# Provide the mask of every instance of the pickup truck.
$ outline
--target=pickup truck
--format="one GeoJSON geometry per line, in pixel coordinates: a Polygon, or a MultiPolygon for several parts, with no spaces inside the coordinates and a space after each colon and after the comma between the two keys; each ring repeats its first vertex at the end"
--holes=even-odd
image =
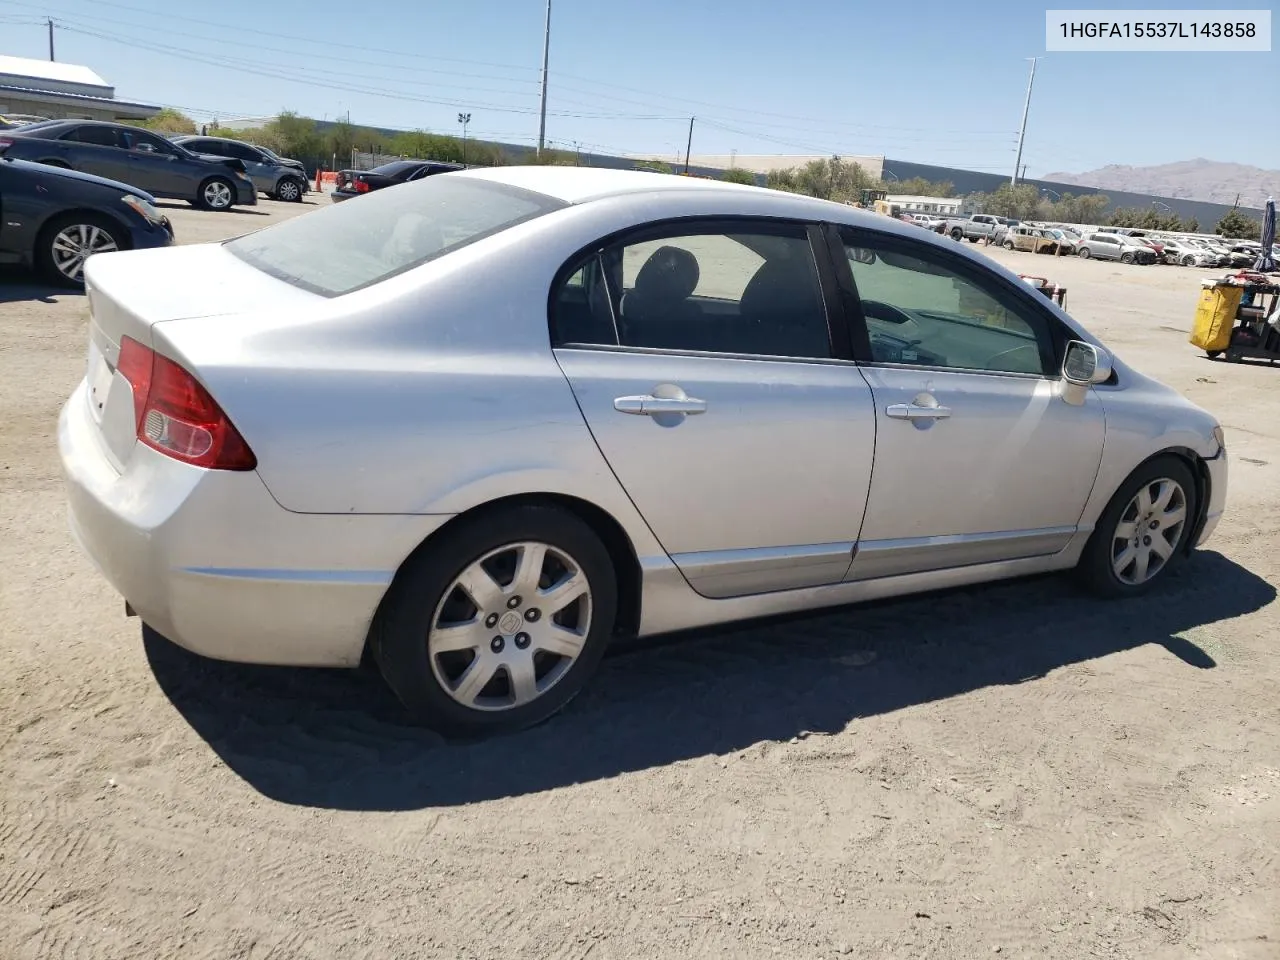
{"type": "Polygon", "coordinates": [[[974,214],[967,218],[948,218],[941,232],[955,240],[967,239],[975,243],[993,234],[1002,226],[1016,226],[1020,221],[982,214],[974,214]]]}

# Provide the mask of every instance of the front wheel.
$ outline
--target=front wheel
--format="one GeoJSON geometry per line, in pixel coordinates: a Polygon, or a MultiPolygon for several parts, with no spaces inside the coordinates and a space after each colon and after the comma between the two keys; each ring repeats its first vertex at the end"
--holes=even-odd
{"type": "Polygon", "coordinates": [[[198,190],[197,205],[206,209],[216,211],[224,211],[230,209],[234,202],[235,193],[233,185],[228,181],[222,178],[215,177],[203,182],[198,190]]]}
{"type": "Polygon", "coordinates": [[[1135,255],[1129,252],[1121,253],[1120,262],[1127,264],[1132,264],[1135,260],[1135,255]]]}
{"type": "Polygon", "coordinates": [[[83,272],[85,263],[92,254],[115,251],[126,247],[125,232],[120,226],[104,217],[88,213],[67,215],[53,220],[40,232],[35,253],[36,263],[41,273],[49,280],[63,286],[78,287],[83,285],[83,272]]]}
{"type": "Polygon", "coordinates": [[[1139,467],[1119,489],[1103,513],[1081,557],[1077,570],[1080,577],[1094,592],[1107,597],[1133,596],[1145,592],[1185,558],[1196,512],[1196,485],[1191,471],[1181,459],[1168,455],[1158,457],[1139,467]]]}
{"type": "Polygon", "coordinates": [[[963,232],[960,228],[956,228],[951,231],[950,235],[952,239],[958,242],[963,239],[963,232]]]}
{"type": "Polygon", "coordinates": [[[286,202],[297,202],[301,200],[303,193],[302,185],[296,179],[285,179],[278,184],[276,190],[276,198],[281,201],[286,202]]]}
{"type": "Polygon", "coordinates": [[[1013,242],[1011,240],[1004,242],[1003,246],[1008,250],[1013,251],[1015,246],[1013,242]]]}
{"type": "Polygon", "coordinates": [[[561,709],[581,690],[598,665],[613,631],[617,602],[617,581],[609,553],[589,526],[575,515],[556,507],[532,505],[498,510],[449,530],[409,560],[397,576],[375,618],[371,634],[372,651],[384,679],[417,720],[448,735],[467,735],[513,731],[541,722],[561,709]]]}

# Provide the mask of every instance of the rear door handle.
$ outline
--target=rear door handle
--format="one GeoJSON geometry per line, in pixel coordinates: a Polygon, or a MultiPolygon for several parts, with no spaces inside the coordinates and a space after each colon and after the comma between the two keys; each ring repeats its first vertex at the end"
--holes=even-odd
{"type": "Polygon", "coordinates": [[[703,399],[685,397],[681,398],[658,397],[651,395],[635,395],[615,398],[614,407],[619,412],[636,415],[681,414],[694,415],[704,413],[708,407],[703,399]]]}
{"type": "Polygon", "coordinates": [[[886,409],[886,413],[890,418],[906,420],[925,420],[950,418],[951,414],[951,408],[943,406],[928,406],[904,403],[889,405],[886,409]]]}

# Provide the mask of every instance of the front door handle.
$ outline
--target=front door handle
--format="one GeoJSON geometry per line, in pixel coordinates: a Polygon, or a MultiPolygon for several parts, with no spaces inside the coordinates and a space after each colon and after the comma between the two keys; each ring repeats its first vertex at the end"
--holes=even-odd
{"type": "Polygon", "coordinates": [[[902,403],[889,405],[886,409],[886,413],[890,418],[906,420],[929,420],[944,419],[951,416],[951,408],[943,406],[930,406],[902,403]]]}
{"type": "Polygon", "coordinates": [[[681,414],[693,415],[704,413],[707,408],[706,400],[687,397],[675,398],[648,395],[617,397],[614,402],[614,409],[623,413],[638,415],[681,414]]]}

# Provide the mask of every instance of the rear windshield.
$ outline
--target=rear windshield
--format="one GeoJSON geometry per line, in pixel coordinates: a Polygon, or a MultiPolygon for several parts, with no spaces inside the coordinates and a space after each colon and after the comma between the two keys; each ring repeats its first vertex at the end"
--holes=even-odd
{"type": "Polygon", "coordinates": [[[402,160],[400,161],[392,161],[373,168],[367,172],[388,176],[390,177],[407,170],[415,169],[423,164],[421,161],[414,161],[402,160]]]}
{"type": "Polygon", "coordinates": [[[245,262],[277,278],[325,297],[339,296],[379,282],[513,226],[567,205],[556,198],[510,186],[451,174],[444,174],[369,193],[277,224],[227,242],[226,248],[245,262]]]}

